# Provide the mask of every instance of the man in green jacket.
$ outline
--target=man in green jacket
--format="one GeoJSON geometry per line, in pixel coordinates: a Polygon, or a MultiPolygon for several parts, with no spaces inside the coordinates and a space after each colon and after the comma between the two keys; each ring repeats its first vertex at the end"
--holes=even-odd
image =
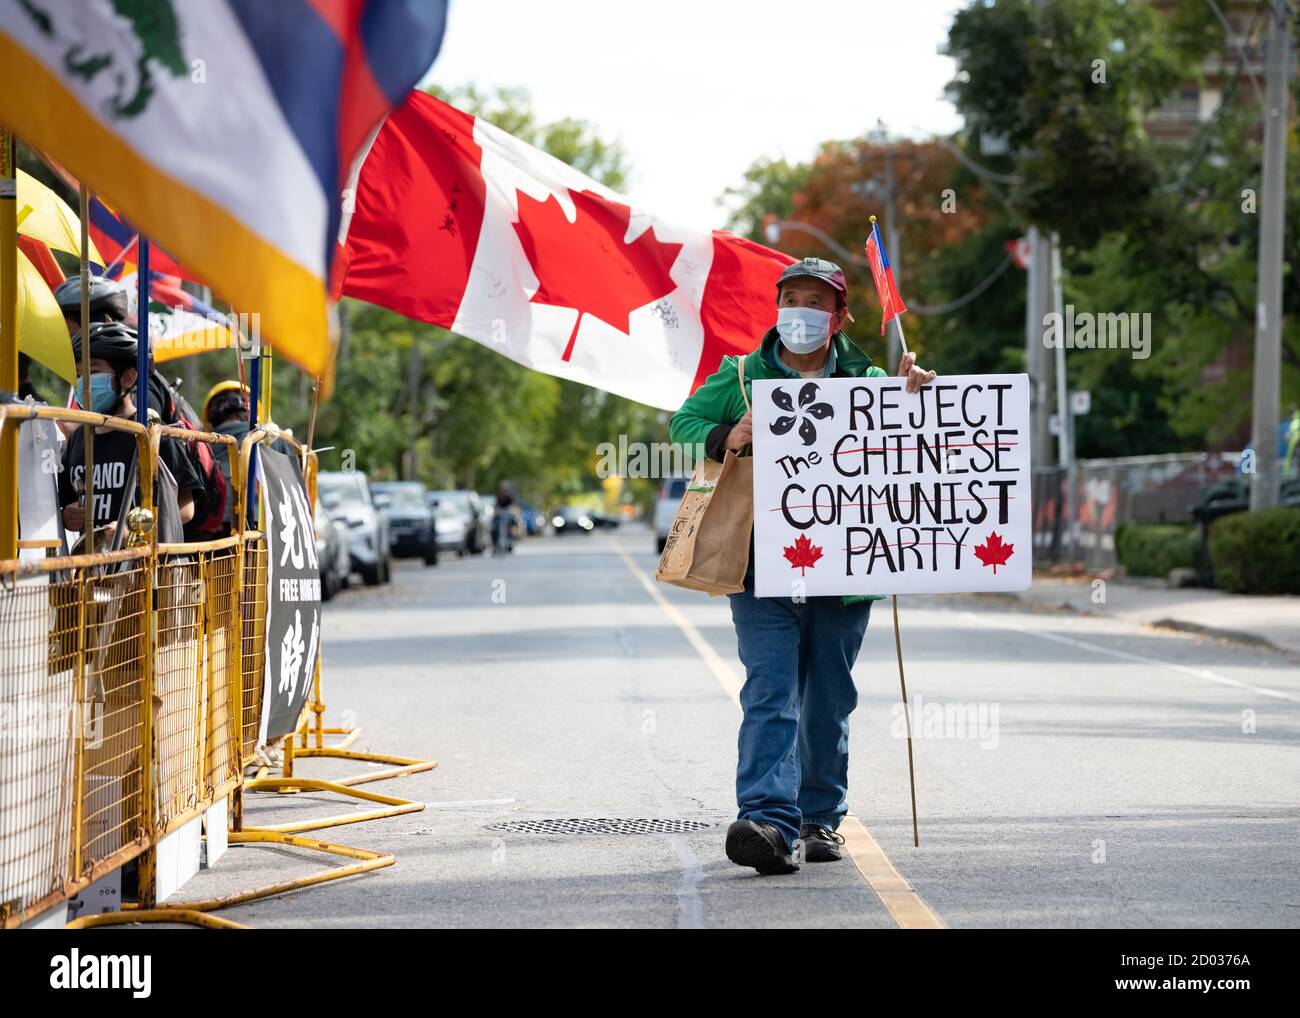
{"type": "MultiPolygon", "coordinates": [[[[738,743],[737,793],[738,819],[729,826],[725,849],[730,860],[768,874],[795,872],[803,859],[813,862],[840,860],[843,837],[835,832],[846,813],[849,716],[858,700],[851,671],[862,643],[875,595],[758,598],[753,594],[753,551],[743,591],[729,596],[746,681],[739,695],[743,712],[738,743]]],[[[839,330],[850,319],[844,273],[835,263],[808,257],[787,267],[777,282],[777,324],[762,337],[758,349],[745,356],[745,384],[755,378],[877,377],[886,375],[839,330]]],[[[740,389],[735,357],[728,357],[675,414],[670,423],[670,439],[722,462],[728,449],[746,455],[752,441],[752,418],[740,389]]],[[[913,393],[936,375],[916,366],[913,353],[902,357],[898,373],[913,393]]]]}

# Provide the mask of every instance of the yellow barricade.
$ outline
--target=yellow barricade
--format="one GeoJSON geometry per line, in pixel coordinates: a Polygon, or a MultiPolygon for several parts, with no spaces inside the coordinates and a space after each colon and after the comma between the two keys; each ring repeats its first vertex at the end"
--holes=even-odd
{"type": "MultiPolygon", "coordinates": [[[[294,837],[295,831],[423,809],[423,804],[301,778],[291,783],[336,791],[383,807],[371,813],[270,828],[243,829],[243,790],[258,784],[243,777],[258,744],[266,647],[268,557],[265,534],[245,527],[246,477],[251,449],[260,440],[283,438],[298,455],[314,502],[316,456],[273,426],[252,431],[240,447],[229,437],[57,408],[0,405],[0,432],[37,418],[130,432],[136,439],[144,514],[133,514],[128,546],[116,551],[0,563],[0,926],[14,927],[51,909],[133,858],[140,857],[140,902],[121,914],[85,917],[70,925],[82,927],[161,917],[213,926],[232,925],[204,914],[214,908],[391,865],[392,855],[294,837]],[[231,843],[271,843],[307,848],[355,860],[349,865],[226,899],[188,903],[180,909],[152,909],[153,850],[158,841],[228,795],[232,803],[231,843]],[[195,543],[157,543],[153,530],[153,480],[162,438],[224,445],[230,460],[234,533],[228,537],[195,543]]],[[[301,733],[313,709],[320,729],[319,657],[313,696],[303,710],[301,733]]],[[[262,779],[262,787],[289,790],[286,779],[262,779]]],[[[291,760],[292,737],[284,741],[291,760]]]]}

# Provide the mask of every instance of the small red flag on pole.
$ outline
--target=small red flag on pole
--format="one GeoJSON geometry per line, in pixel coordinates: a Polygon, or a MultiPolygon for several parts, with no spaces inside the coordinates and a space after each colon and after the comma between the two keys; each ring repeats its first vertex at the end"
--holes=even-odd
{"type": "Polygon", "coordinates": [[[903,334],[900,314],[907,310],[898,291],[891,266],[875,217],[870,216],[871,232],[865,246],[865,252],[869,262],[878,296],[882,305],[883,313],[880,333],[884,335],[888,322],[895,319],[903,350],[907,352],[907,345],[903,334]]]}

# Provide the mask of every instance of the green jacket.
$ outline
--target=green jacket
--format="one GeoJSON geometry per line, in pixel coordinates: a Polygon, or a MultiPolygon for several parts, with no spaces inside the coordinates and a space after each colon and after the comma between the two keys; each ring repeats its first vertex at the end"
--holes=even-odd
{"type": "MultiPolygon", "coordinates": [[[[735,356],[727,356],[713,375],[709,376],[695,393],[688,397],[669,422],[670,441],[695,449],[702,446],[709,457],[720,462],[724,459],[726,439],[731,429],[746,412],[745,398],[740,391],[735,356]]],[[[752,400],[751,379],[799,378],[778,361],[779,337],[774,327],[763,336],[758,349],[745,356],[746,395],[752,400]]],[[[888,373],[872,364],[871,359],[849,340],[842,331],[833,336],[834,368],[831,377],[882,377],[888,373]]],[[[882,599],[884,595],[847,595],[842,598],[844,605],[882,599]]],[[[752,532],[748,577],[753,572],[752,532]]],[[[747,446],[740,454],[751,454],[747,446]]]]}

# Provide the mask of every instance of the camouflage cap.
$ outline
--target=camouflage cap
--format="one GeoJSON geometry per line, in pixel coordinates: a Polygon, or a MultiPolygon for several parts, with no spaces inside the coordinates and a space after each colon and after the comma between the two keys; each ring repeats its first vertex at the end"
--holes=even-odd
{"type": "Polygon", "coordinates": [[[779,296],[780,287],[791,279],[803,277],[816,278],[830,285],[846,299],[847,291],[845,276],[840,266],[828,260],[814,257],[808,257],[787,266],[777,280],[777,291],[779,296]]]}

